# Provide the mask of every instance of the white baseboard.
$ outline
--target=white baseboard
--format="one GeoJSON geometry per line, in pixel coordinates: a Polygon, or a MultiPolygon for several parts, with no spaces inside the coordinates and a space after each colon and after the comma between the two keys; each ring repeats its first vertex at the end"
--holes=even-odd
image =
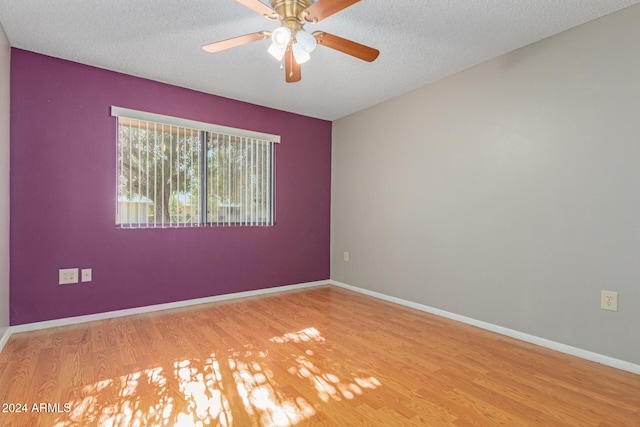
{"type": "Polygon", "coordinates": [[[357,287],[330,279],[329,283],[336,286],[370,296],[447,318],[474,326],[537,345],[608,366],[640,375],[640,365],[603,355],[546,339],[486,322],[463,316],[414,302],[357,287]]]}
{"type": "Polygon", "coordinates": [[[1,352],[8,340],[12,332],[11,329],[11,327],[7,327],[6,329],[0,338],[0,352],[1,352]]]}
{"type": "Polygon", "coordinates": [[[263,295],[330,284],[336,286],[387,301],[454,320],[557,351],[640,375],[640,365],[596,353],[507,328],[410,301],[357,287],[333,280],[321,280],[323,281],[310,282],[220,295],[169,303],[134,308],[54,320],[18,325],[9,327],[0,338],[0,352],[7,342],[11,334],[82,323],[170,309],[247,297],[263,295]]]}
{"type": "Polygon", "coordinates": [[[268,294],[312,287],[329,284],[329,280],[320,281],[297,284],[226,294],[169,303],[139,307],[114,311],[93,314],[33,323],[11,326],[5,335],[63,326],[132,315],[184,307],[201,304],[268,294]]]}

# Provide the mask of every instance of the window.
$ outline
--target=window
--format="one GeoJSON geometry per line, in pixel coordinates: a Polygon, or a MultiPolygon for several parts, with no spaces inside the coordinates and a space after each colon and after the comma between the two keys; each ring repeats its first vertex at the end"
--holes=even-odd
{"type": "Polygon", "coordinates": [[[274,185],[273,172],[275,143],[279,142],[278,136],[180,119],[116,107],[112,107],[112,115],[117,117],[118,138],[117,147],[117,198],[116,225],[123,227],[164,227],[214,225],[240,225],[251,226],[274,225],[274,185]]]}

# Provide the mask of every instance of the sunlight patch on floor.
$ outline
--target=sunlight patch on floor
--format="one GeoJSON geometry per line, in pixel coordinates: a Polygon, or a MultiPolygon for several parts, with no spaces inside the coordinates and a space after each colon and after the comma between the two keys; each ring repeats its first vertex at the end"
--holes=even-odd
{"type": "MultiPolygon", "coordinates": [[[[70,403],[73,410],[56,423],[54,427],[68,427],[80,425],[97,425],[103,427],[138,426],[146,425],[191,427],[230,426],[241,421],[233,418],[240,416],[242,420],[250,419],[253,425],[268,427],[290,427],[313,417],[318,409],[291,386],[291,378],[283,378],[281,382],[285,387],[281,388],[277,377],[269,367],[272,362],[267,350],[257,350],[248,345],[241,351],[231,349],[223,356],[211,355],[204,360],[192,359],[179,360],[167,365],[144,369],[114,378],[102,380],[74,391],[70,403]]],[[[321,368],[313,360],[319,352],[326,352],[326,340],[315,327],[311,327],[270,338],[271,343],[292,345],[295,351],[278,363],[290,364],[286,373],[304,379],[322,402],[351,400],[363,394],[365,389],[372,390],[382,386],[376,378],[353,372],[346,378],[321,368]]]]}
{"type": "Polygon", "coordinates": [[[349,381],[342,380],[335,374],[321,370],[310,360],[305,356],[299,356],[295,358],[295,364],[288,368],[289,373],[309,380],[317,391],[318,395],[325,403],[331,399],[339,401],[343,398],[350,400],[363,393],[362,388],[375,389],[382,385],[375,377],[362,378],[355,376],[349,381]]]}
{"type": "Polygon", "coordinates": [[[179,387],[186,401],[182,412],[177,415],[178,425],[186,427],[199,427],[203,425],[218,425],[223,427],[232,425],[233,418],[228,400],[224,393],[224,386],[221,381],[221,376],[219,370],[219,363],[212,354],[204,365],[202,372],[188,360],[175,363],[174,375],[178,379],[179,387]]]}
{"type": "Polygon", "coordinates": [[[272,385],[274,381],[272,372],[263,369],[260,363],[248,363],[231,358],[227,361],[233,372],[238,394],[242,399],[245,409],[249,415],[257,417],[261,426],[285,427],[294,425],[315,415],[316,411],[310,403],[300,396],[294,398],[285,396],[272,385]]]}
{"type": "Polygon", "coordinates": [[[324,342],[325,340],[316,328],[312,327],[292,333],[287,333],[279,337],[273,337],[269,340],[277,343],[292,342],[297,343],[313,341],[320,342],[324,342]]]}

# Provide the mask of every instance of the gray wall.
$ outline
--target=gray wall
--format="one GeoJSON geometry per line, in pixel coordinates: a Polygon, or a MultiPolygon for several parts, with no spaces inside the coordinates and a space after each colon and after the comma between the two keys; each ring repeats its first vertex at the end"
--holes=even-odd
{"type": "Polygon", "coordinates": [[[640,54],[640,6],[634,6],[529,46],[335,122],[333,128],[331,277],[335,280],[638,364],[640,360],[640,97],[640,54]],[[602,311],[600,307],[600,289],[619,291],[619,312],[602,311]],[[341,260],[345,250],[350,251],[350,263],[341,260]]]}
{"type": "Polygon", "coordinates": [[[9,206],[10,202],[9,193],[9,110],[10,101],[9,97],[10,51],[9,43],[2,27],[0,25],[0,339],[9,325],[9,206]]]}

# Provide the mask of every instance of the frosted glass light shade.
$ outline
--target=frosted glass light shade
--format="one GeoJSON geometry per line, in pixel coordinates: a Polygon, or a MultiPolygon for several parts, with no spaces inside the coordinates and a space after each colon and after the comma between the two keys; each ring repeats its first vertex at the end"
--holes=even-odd
{"type": "Polygon", "coordinates": [[[317,41],[313,35],[303,30],[299,30],[295,35],[297,43],[307,52],[310,53],[315,49],[317,45],[317,41]]]}
{"type": "Polygon", "coordinates": [[[277,44],[273,43],[272,43],[268,49],[268,51],[273,57],[279,61],[281,61],[286,51],[286,45],[284,46],[278,46],[277,44]]]}
{"type": "Polygon", "coordinates": [[[292,37],[291,30],[286,27],[282,26],[274,30],[272,34],[272,40],[275,45],[282,47],[286,47],[292,37]]]}
{"type": "Polygon", "coordinates": [[[299,64],[302,64],[306,62],[310,59],[310,56],[308,52],[304,50],[304,48],[298,43],[294,43],[292,46],[293,53],[295,61],[299,64]]]}

